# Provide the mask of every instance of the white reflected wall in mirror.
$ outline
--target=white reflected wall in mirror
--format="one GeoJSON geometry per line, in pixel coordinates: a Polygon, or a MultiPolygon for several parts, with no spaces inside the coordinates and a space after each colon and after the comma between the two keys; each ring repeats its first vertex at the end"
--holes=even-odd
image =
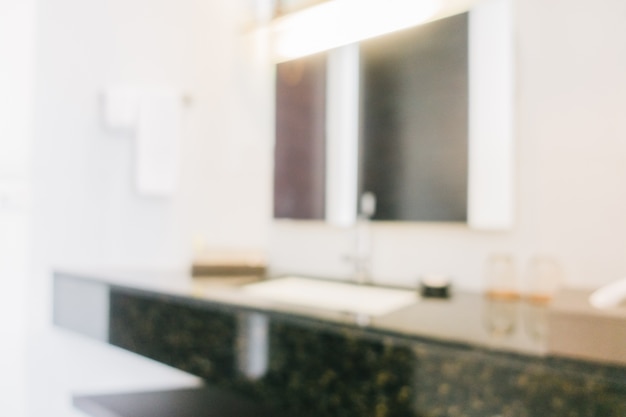
{"type": "Polygon", "coordinates": [[[328,55],[326,104],[327,108],[326,127],[326,221],[332,225],[341,226],[349,226],[353,224],[356,218],[358,173],[359,111],[358,105],[359,99],[359,44],[353,44],[331,50],[328,55]]]}

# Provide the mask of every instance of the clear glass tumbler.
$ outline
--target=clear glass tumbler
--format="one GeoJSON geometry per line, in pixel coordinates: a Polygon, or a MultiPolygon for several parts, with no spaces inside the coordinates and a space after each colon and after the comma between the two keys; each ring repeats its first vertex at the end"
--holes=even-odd
{"type": "Polygon", "coordinates": [[[485,282],[485,289],[487,297],[494,299],[509,300],[516,300],[520,298],[515,262],[512,256],[508,254],[493,254],[488,257],[485,266],[484,276],[485,282]]]}
{"type": "Polygon", "coordinates": [[[525,288],[524,293],[526,301],[535,304],[548,304],[552,299],[561,286],[563,281],[563,272],[561,266],[555,258],[545,255],[536,255],[529,261],[525,278],[525,288]]]}

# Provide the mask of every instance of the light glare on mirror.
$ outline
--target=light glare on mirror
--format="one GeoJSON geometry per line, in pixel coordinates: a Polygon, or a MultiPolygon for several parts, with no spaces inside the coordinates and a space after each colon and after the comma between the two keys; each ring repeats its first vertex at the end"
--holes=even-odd
{"type": "Polygon", "coordinates": [[[434,17],[441,8],[441,0],[333,0],[281,18],[274,22],[272,28],[275,57],[277,61],[285,61],[346,45],[423,23],[434,17]]]}

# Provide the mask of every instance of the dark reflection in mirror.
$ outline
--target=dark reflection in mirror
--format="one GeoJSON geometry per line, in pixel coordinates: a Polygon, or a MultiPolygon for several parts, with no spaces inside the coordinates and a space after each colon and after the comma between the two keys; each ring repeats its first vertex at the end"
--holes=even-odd
{"type": "Polygon", "coordinates": [[[274,218],[311,219],[325,219],[325,149],[326,135],[325,131],[326,91],[326,54],[314,56],[278,64],[276,68],[276,135],[274,167],[274,218]]]}
{"type": "Polygon", "coordinates": [[[466,13],[361,43],[361,141],[360,192],[369,191],[376,195],[378,204],[374,220],[442,221],[463,222],[467,221],[468,121],[468,14],[466,13]]]}

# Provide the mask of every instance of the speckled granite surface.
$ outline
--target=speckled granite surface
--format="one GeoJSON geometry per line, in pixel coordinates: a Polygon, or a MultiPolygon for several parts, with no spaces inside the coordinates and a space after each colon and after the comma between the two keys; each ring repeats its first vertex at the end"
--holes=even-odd
{"type": "Polygon", "coordinates": [[[463,343],[445,343],[416,335],[412,336],[303,316],[218,303],[114,285],[109,287],[109,343],[168,364],[205,378],[210,384],[244,394],[285,412],[289,416],[385,417],[400,416],[426,417],[626,417],[626,368],[554,357],[516,354],[463,343]],[[257,352],[257,367],[252,376],[242,370],[245,355],[257,352]],[[242,325],[250,315],[263,318],[255,330],[244,329],[242,325]]]}
{"type": "Polygon", "coordinates": [[[114,290],[110,298],[110,320],[109,343],[118,346],[215,382],[230,381],[235,375],[235,345],[237,325],[236,316],[222,312],[198,309],[178,303],[172,303],[164,299],[143,297],[114,290]]]}

